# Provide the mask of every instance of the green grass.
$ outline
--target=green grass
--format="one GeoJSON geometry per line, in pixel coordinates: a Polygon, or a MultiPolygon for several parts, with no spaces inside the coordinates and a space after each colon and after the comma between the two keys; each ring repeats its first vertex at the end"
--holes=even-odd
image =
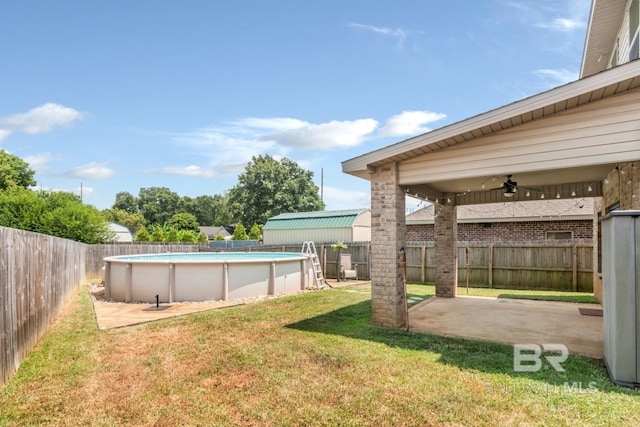
{"type": "MultiPolygon", "coordinates": [[[[81,292],[62,321],[56,323],[0,393],[0,425],[332,425],[416,426],[445,424],[464,425],[640,425],[640,394],[611,384],[601,361],[571,356],[563,365],[567,371],[544,370],[534,373],[514,373],[512,346],[443,337],[371,325],[370,286],[359,285],[298,295],[115,330],[97,331],[87,291],[81,292]]],[[[434,291],[427,286],[409,285],[409,295],[427,296],[434,291]]]]}
{"type": "MultiPolygon", "coordinates": [[[[490,288],[472,288],[458,287],[458,295],[464,295],[488,297],[518,299],[570,302],[577,303],[599,304],[599,301],[591,293],[556,291],[529,290],[494,289],[490,288]]],[[[407,298],[428,298],[435,295],[435,285],[430,285],[408,284],[407,289],[407,298]]],[[[410,302],[410,306],[420,302],[420,301],[410,302]]]]}

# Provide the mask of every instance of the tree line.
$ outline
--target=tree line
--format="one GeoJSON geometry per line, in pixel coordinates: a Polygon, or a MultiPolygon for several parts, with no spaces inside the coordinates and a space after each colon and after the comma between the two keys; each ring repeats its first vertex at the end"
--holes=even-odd
{"type": "Polygon", "coordinates": [[[9,227],[29,230],[88,243],[99,243],[111,240],[115,237],[106,222],[115,222],[128,227],[138,241],[191,242],[206,242],[207,236],[199,232],[199,226],[231,226],[234,230],[233,239],[260,239],[261,229],[269,217],[288,212],[303,212],[323,210],[324,205],[319,196],[319,189],[313,182],[313,173],[303,169],[295,162],[286,158],[278,160],[269,155],[254,156],[238,179],[238,183],[224,194],[182,197],[167,187],[140,188],[137,196],[125,191],[117,193],[112,207],[101,211],[92,206],[83,204],[80,198],[70,193],[45,191],[35,191],[28,188],[35,186],[34,172],[25,161],[0,149],[0,225],[9,227]],[[250,225],[248,233],[244,224],[250,225]]]}

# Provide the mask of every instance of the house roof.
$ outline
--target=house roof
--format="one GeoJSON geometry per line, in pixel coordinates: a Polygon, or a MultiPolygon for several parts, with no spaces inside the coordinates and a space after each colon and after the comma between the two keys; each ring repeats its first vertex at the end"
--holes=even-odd
{"type": "Polygon", "coordinates": [[[133,242],[133,237],[128,227],[114,222],[109,222],[108,225],[109,229],[115,233],[115,242],[133,242]]]}
{"type": "MultiPolygon", "coordinates": [[[[548,200],[514,201],[476,205],[462,205],[457,207],[457,213],[458,223],[507,222],[540,221],[575,220],[589,220],[593,218],[595,206],[595,198],[581,198],[577,199],[552,199],[548,200]]],[[[406,225],[433,224],[434,218],[434,205],[429,205],[406,216],[406,225]]]]}
{"type": "Polygon", "coordinates": [[[224,228],[226,227],[218,226],[200,226],[199,229],[200,231],[205,233],[208,237],[212,237],[212,238],[219,234],[223,237],[230,236],[230,233],[224,228]]]}
{"type": "Polygon", "coordinates": [[[640,60],[631,62],[532,96],[427,133],[422,134],[342,162],[343,172],[369,180],[371,170],[390,162],[400,162],[460,144],[484,136],[502,131],[531,121],[555,115],[561,112],[640,87],[640,60]]]}
{"type": "Polygon", "coordinates": [[[291,213],[284,213],[268,219],[266,224],[264,225],[263,230],[304,229],[335,228],[348,228],[353,226],[359,215],[369,210],[367,209],[356,209],[354,210],[322,211],[291,213]]]}

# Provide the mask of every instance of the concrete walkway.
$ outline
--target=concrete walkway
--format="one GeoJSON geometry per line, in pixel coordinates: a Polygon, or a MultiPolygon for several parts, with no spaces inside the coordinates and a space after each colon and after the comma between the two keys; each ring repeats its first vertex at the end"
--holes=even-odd
{"type": "Polygon", "coordinates": [[[411,308],[409,312],[409,324],[411,330],[443,335],[512,344],[563,344],[567,346],[570,353],[598,358],[603,357],[603,317],[581,314],[579,308],[602,309],[600,305],[479,297],[459,296],[455,298],[443,298],[433,297],[411,308]]]}
{"type": "MultiPolygon", "coordinates": [[[[201,312],[256,302],[268,299],[276,298],[279,296],[266,296],[226,301],[213,301],[169,303],[160,303],[158,309],[155,304],[145,303],[128,303],[103,300],[104,288],[101,284],[91,283],[89,289],[93,304],[98,328],[102,330],[125,327],[201,312]]],[[[327,280],[328,285],[333,288],[353,285],[367,282],[359,281],[343,281],[327,280]]]]}

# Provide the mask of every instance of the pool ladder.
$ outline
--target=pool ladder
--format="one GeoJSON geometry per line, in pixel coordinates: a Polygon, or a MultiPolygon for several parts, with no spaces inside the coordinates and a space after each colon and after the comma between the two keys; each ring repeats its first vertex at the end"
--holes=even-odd
{"type": "Polygon", "coordinates": [[[327,284],[323,274],[318,255],[313,241],[304,241],[303,244],[301,253],[309,257],[312,263],[314,272],[314,276],[315,284],[317,289],[322,289],[327,284]]]}

